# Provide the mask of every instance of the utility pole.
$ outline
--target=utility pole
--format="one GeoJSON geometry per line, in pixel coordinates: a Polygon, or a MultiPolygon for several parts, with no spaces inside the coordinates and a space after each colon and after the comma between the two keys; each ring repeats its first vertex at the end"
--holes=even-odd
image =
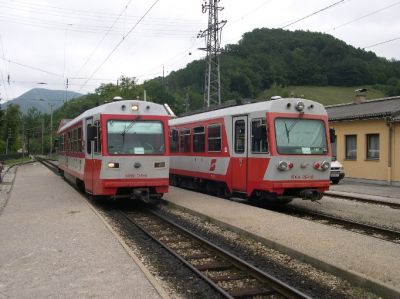
{"type": "Polygon", "coordinates": [[[208,27],[205,31],[200,31],[197,37],[200,38],[205,38],[206,47],[199,49],[206,51],[206,66],[205,77],[204,100],[204,107],[209,107],[213,105],[221,105],[221,90],[220,75],[219,54],[221,50],[220,46],[222,30],[227,21],[225,20],[219,22],[218,17],[218,12],[223,10],[225,8],[217,6],[220,0],[210,0],[206,0],[202,6],[202,12],[206,14],[208,10],[208,27]]]}
{"type": "Polygon", "coordinates": [[[53,106],[56,104],[53,104],[49,103],[50,109],[51,109],[50,120],[50,159],[52,158],[53,142],[52,138],[53,136],[52,137],[53,131],[52,132],[53,128],[53,106]]]}
{"type": "Polygon", "coordinates": [[[44,153],[44,119],[42,116],[42,124],[41,139],[41,154],[43,157],[44,153]]]}
{"type": "Polygon", "coordinates": [[[8,150],[9,140],[11,137],[11,128],[8,128],[8,134],[6,142],[6,155],[8,154],[8,150]]]}

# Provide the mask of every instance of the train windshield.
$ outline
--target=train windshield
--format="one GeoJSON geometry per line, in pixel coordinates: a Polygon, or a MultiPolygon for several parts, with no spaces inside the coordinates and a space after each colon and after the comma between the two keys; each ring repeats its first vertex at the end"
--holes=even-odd
{"type": "Polygon", "coordinates": [[[159,154],[163,154],[165,151],[165,146],[163,124],[159,121],[141,121],[119,120],[109,120],[107,123],[107,136],[108,154],[133,154],[138,155],[159,154]]]}
{"type": "Polygon", "coordinates": [[[306,155],[319,154],[328,154],[328,149],[326,136],[325,123],[321,120],[303,119],[285,118],[276,118],[275,123],[276,143],[278,154],[302,154],[306,155]]]}

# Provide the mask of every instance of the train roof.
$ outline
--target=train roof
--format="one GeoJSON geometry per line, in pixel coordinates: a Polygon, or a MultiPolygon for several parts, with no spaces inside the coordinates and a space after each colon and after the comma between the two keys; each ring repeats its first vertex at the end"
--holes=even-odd
{"type": "Polygon", "coordinates": [[[120,101],[116,101],[104,104],[85,111],[74,119],[67,122],[61,123],[58,132],[62,131],[70,127],[84,119],[94,115],[103,114],[131,115],[150,115],[171,116],[171,113],[167,110],[168,108],[164,105],[159,104],[145,101],[137,100],[122,100],[120,101]],[[138,110],[133,112],[132,108],[134,106],[138,106],[138,110]]]}
{"type": "Polygon", "coordinates": [[[199,121],[228,116],[243,115],[263,111],[267,112],[294,113],[298,113],[295,108],[296,103],[300,101],[305,104],[304,113],[316,115],[326,115],[326,111],[323,105],[314,101],[301,98],[280,98],[280,99],[251,103],[218,109],[188,116],[184,116],[179,118],[173,119],[169,121],[170,125],[177,125],[199,121]],[[287,105],[290,103],[290,107],[287,105]]]}

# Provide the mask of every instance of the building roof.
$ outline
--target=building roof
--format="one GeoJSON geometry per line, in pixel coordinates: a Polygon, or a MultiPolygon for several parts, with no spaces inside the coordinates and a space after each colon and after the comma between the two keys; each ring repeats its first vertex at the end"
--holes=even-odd
{"type": "Polygon", "coordinates": [[[359,103],[353,103],[334,105],[327,106],[325,107],[328,113],[329,121],[355,120],[360,119],[382,118],[387,117],[393,117],[392,120],[395,121],[400,121],[400,96],[395,97],[391,97],[379,99],[371,100],[367,100],[363,102],[359,103]]]}

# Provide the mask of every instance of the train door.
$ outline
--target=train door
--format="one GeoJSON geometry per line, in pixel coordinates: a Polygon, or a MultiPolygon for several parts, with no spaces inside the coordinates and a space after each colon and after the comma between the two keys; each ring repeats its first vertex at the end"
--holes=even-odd
{"type": "Polygon", "coordinates": [[[85,120],[86,142],[85,158],[86,160],[85,164],[84,181],[86,192],[93,193],[94,168],[94,133],[93,118],[89,118],[85,120]]]}
{"type": "Polygon", "coordinates": [[[248,118],[247,116],[237,116],[232,118],[233,138],[233,143],[232,166],[232,186],[233,190],[243,192],[247,191],[248,162],[248,138],[247,134],[248,118]]]}

